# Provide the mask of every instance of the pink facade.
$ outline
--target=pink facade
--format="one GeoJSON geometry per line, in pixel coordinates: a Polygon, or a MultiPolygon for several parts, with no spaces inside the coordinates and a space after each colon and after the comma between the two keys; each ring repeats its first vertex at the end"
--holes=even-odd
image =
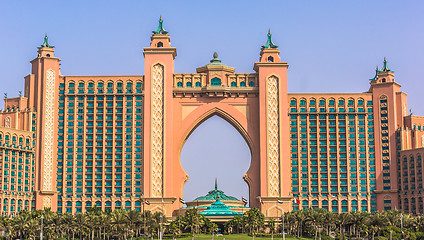
{"type": "Polygon", "coordinates": [[[177,54],[176,48],[171,45],[170,36],[163,29],[161,20],[160,27],[152,34],[150,46],[144,48],[145,75],[131,76],[63,76],[60,72],[60,60],[54,56],[54,49],[46,42],[39,48],[37,57],[31,61],[32,71],[25,79],[25,97],[5,98],[5,109],[0,114],[0,169],[5,177],[1,179],[0,206],[3,213],[12,214],[23,209],[38,209],[50,206],[54,211],[77,213],[96,206],[104,210],[121,208],[143,210],[161,211],[170,216],[177,214],[180,207],[178,199],[183,197],[183,185],[190,178],[181,166],[180,157],[181,149],[190,135],[202,122],[215,115],[222,117],[238,130],[249,146],[252,156],[251,165],[244,178],[249,187],[250,204],[269,216],[299,208],[320,207],[336,212],[385,210],[396,208],[419,214],[423,209],[421,193],[422,187],[421,153],[424,145],[424,118],[406,114],[406,94],[401,91],[386,63],[371,81],[369,91],[362,93],[287,93],[287,80],[288,63],[283,61],[277,46],[272,43],[270,32],[267,43],[261,48],[259,60],[253,64],[254,73],[236,73],[234,68],[221,63],[216,53],[209,64],[196,69],[196,73],[175,73],[174,64],[177,54]],[[293,203],[294,198],[300,199],[301,204],[293,203]],[[147,199],[151,204],[142,206],[147,199]]]}

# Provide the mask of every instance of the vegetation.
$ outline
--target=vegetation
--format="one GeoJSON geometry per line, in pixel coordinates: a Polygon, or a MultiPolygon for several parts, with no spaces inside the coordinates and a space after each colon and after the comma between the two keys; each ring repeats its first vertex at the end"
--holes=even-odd
{"type": "Polygon", "coordinates": [[[125,210],[119,209],[112,212],[103,212],[93,207],[86,212],[73,215],[68,214],[55,213],[48,209],[33,211],[22,211],[13,219],[5,216],[0,217],[0,230],[7,240],[12,239],[37,239],[40,234],[41,217],[43,217],[43,234],[46,239],[86,239],[90,240],[131,239],[155,239],[163,233],[165,239],[207,239],[222,240],[224,235],[225,239],[281,239],[283,231],[283,221],[286,235],[286,239],[306,237],[316,239],[361,239],[365,238],[376,240],[397,239],[403,239],[424,240],[424,217],[413,217],[396,210],[392,211],[377,212],[373,214],[366,212],[354,212],[337,214],[321,209],[315,209],[299,210],[287,213],[282,218],[266,220],[263,214],[257,208],[252,208],[241,216],[237,216],[220,227],[193,209],[187,210],[184,215],[177,216],[172,222],[159,212],[153,213],[147,210],[143,213],[133,210],[125,210]]]}

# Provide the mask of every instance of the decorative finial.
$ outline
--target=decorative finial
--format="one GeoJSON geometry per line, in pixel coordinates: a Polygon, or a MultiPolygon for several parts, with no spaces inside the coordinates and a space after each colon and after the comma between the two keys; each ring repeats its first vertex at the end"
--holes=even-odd
{"type": "Polygon", "coordinates": [[[47,32],[45,35],[43,44],[39,47],[38,48],[46,47],[50,48],[54,48],[54,46],[49,45],[48,40],[47,32]]]}
{"type": "Polygon", "coordinates": [[[386,57],[384,57],[383,68],[382,67],[381,71],[386,72],[392,71],[388,68],[387,63],[386,57]]]}
{"type": "Polygon", "coordinates": [[[273,43],[271,38],[272,36],[270,29],[269,30],[267,37],[267,41],[266,44],[262,46],[262,49],[267,48],[278,48],[278,46],[274,44],[273,43]]]}
{"type": "Polygon", "coordinates": [[[378,66],[377,64],[375,76],[371,79],[368,79],[371,81],[376,80],[378,77],[378,73],[381,72],[378,67],[378,66]]]}
{"type": "Polygon", "coordinates": [[[23,96],[22,95],[22,91],[19,91],[19,97],[23,96]]]}
{"type": "Polygon", "coordinates": [[[216,62],[220,62],[222,61],[218,59],[218,53],[216,52],[214,52],[213,57],[213,59],[209,61],[212,63],[216,62]]]}
{"type": "Polygon", "coordinates": [[[7,97],[7,93],[4,93],[4,97],[6,100],[7,97]]]}
{"type": "Polygon", "coordinates": [[[218,190],[217,182],[217,178],[215,178],[215,190],[218,190]]]}
{"type": "Polygon", "coordinates": [[[164,30],[163,25],[162,15],[161,17],[160,15],[159,25],[157,30],[155,31],[151,31],[155,34],[168,34],[168,32],[164,30]]]}

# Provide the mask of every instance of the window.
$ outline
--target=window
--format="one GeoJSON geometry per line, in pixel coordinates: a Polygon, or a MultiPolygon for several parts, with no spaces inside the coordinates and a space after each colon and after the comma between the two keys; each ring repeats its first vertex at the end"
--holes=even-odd
{"type": "Polygon", "coordinates": [[[211,80],[211,86],[221,86],[221,79],[220,79],[216,77],[212,79],[211,80]]]}
{"type": "Polygon", "coordinates": [[[256,84],[252,81],[249,82],[249,87],[254,87],[255,85],[256,84]]]}
{"type": "Polygon", "coordinates": [[[237,86],[236,82],[232,81],[234,82],[231,82],[231,87],[236,87],[237,86]]]}
{"type": "Polygon", "coordinates": [[[196,82],[195,85],[195,87],[201,87],[201,83],[200,82],[196,82]]]}
{"type": "Polygon", "coordinates": [[[177,85],[177,87],[182,87],[183,85],[183,83],[182,82],[178,82],[177,85]]]}

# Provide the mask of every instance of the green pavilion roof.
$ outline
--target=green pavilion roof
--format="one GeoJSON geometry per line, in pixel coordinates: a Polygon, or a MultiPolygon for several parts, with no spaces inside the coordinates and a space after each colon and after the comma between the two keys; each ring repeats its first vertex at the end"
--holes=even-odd
{"type": "Polygon", "coordinates": [[[242,215],[242,213],[239,213],[232,210],[226,205],[219,200],[221,199],[217,199],[214,203],[207,207],[207,209],[200,213],[205,216],[229,216],[242,215]]]}
{"type": "Polygon", "coordinates": [[[218,199],[224,201],[240,201],[240,200],[236,198],[231,196],[227,196],[223,191],[219,190],[218,189],[217,182],[215,179],[215,189],[208,192],[208,194],[204,196],[198,197],[193,201],[217,201],[218,199]]]}

